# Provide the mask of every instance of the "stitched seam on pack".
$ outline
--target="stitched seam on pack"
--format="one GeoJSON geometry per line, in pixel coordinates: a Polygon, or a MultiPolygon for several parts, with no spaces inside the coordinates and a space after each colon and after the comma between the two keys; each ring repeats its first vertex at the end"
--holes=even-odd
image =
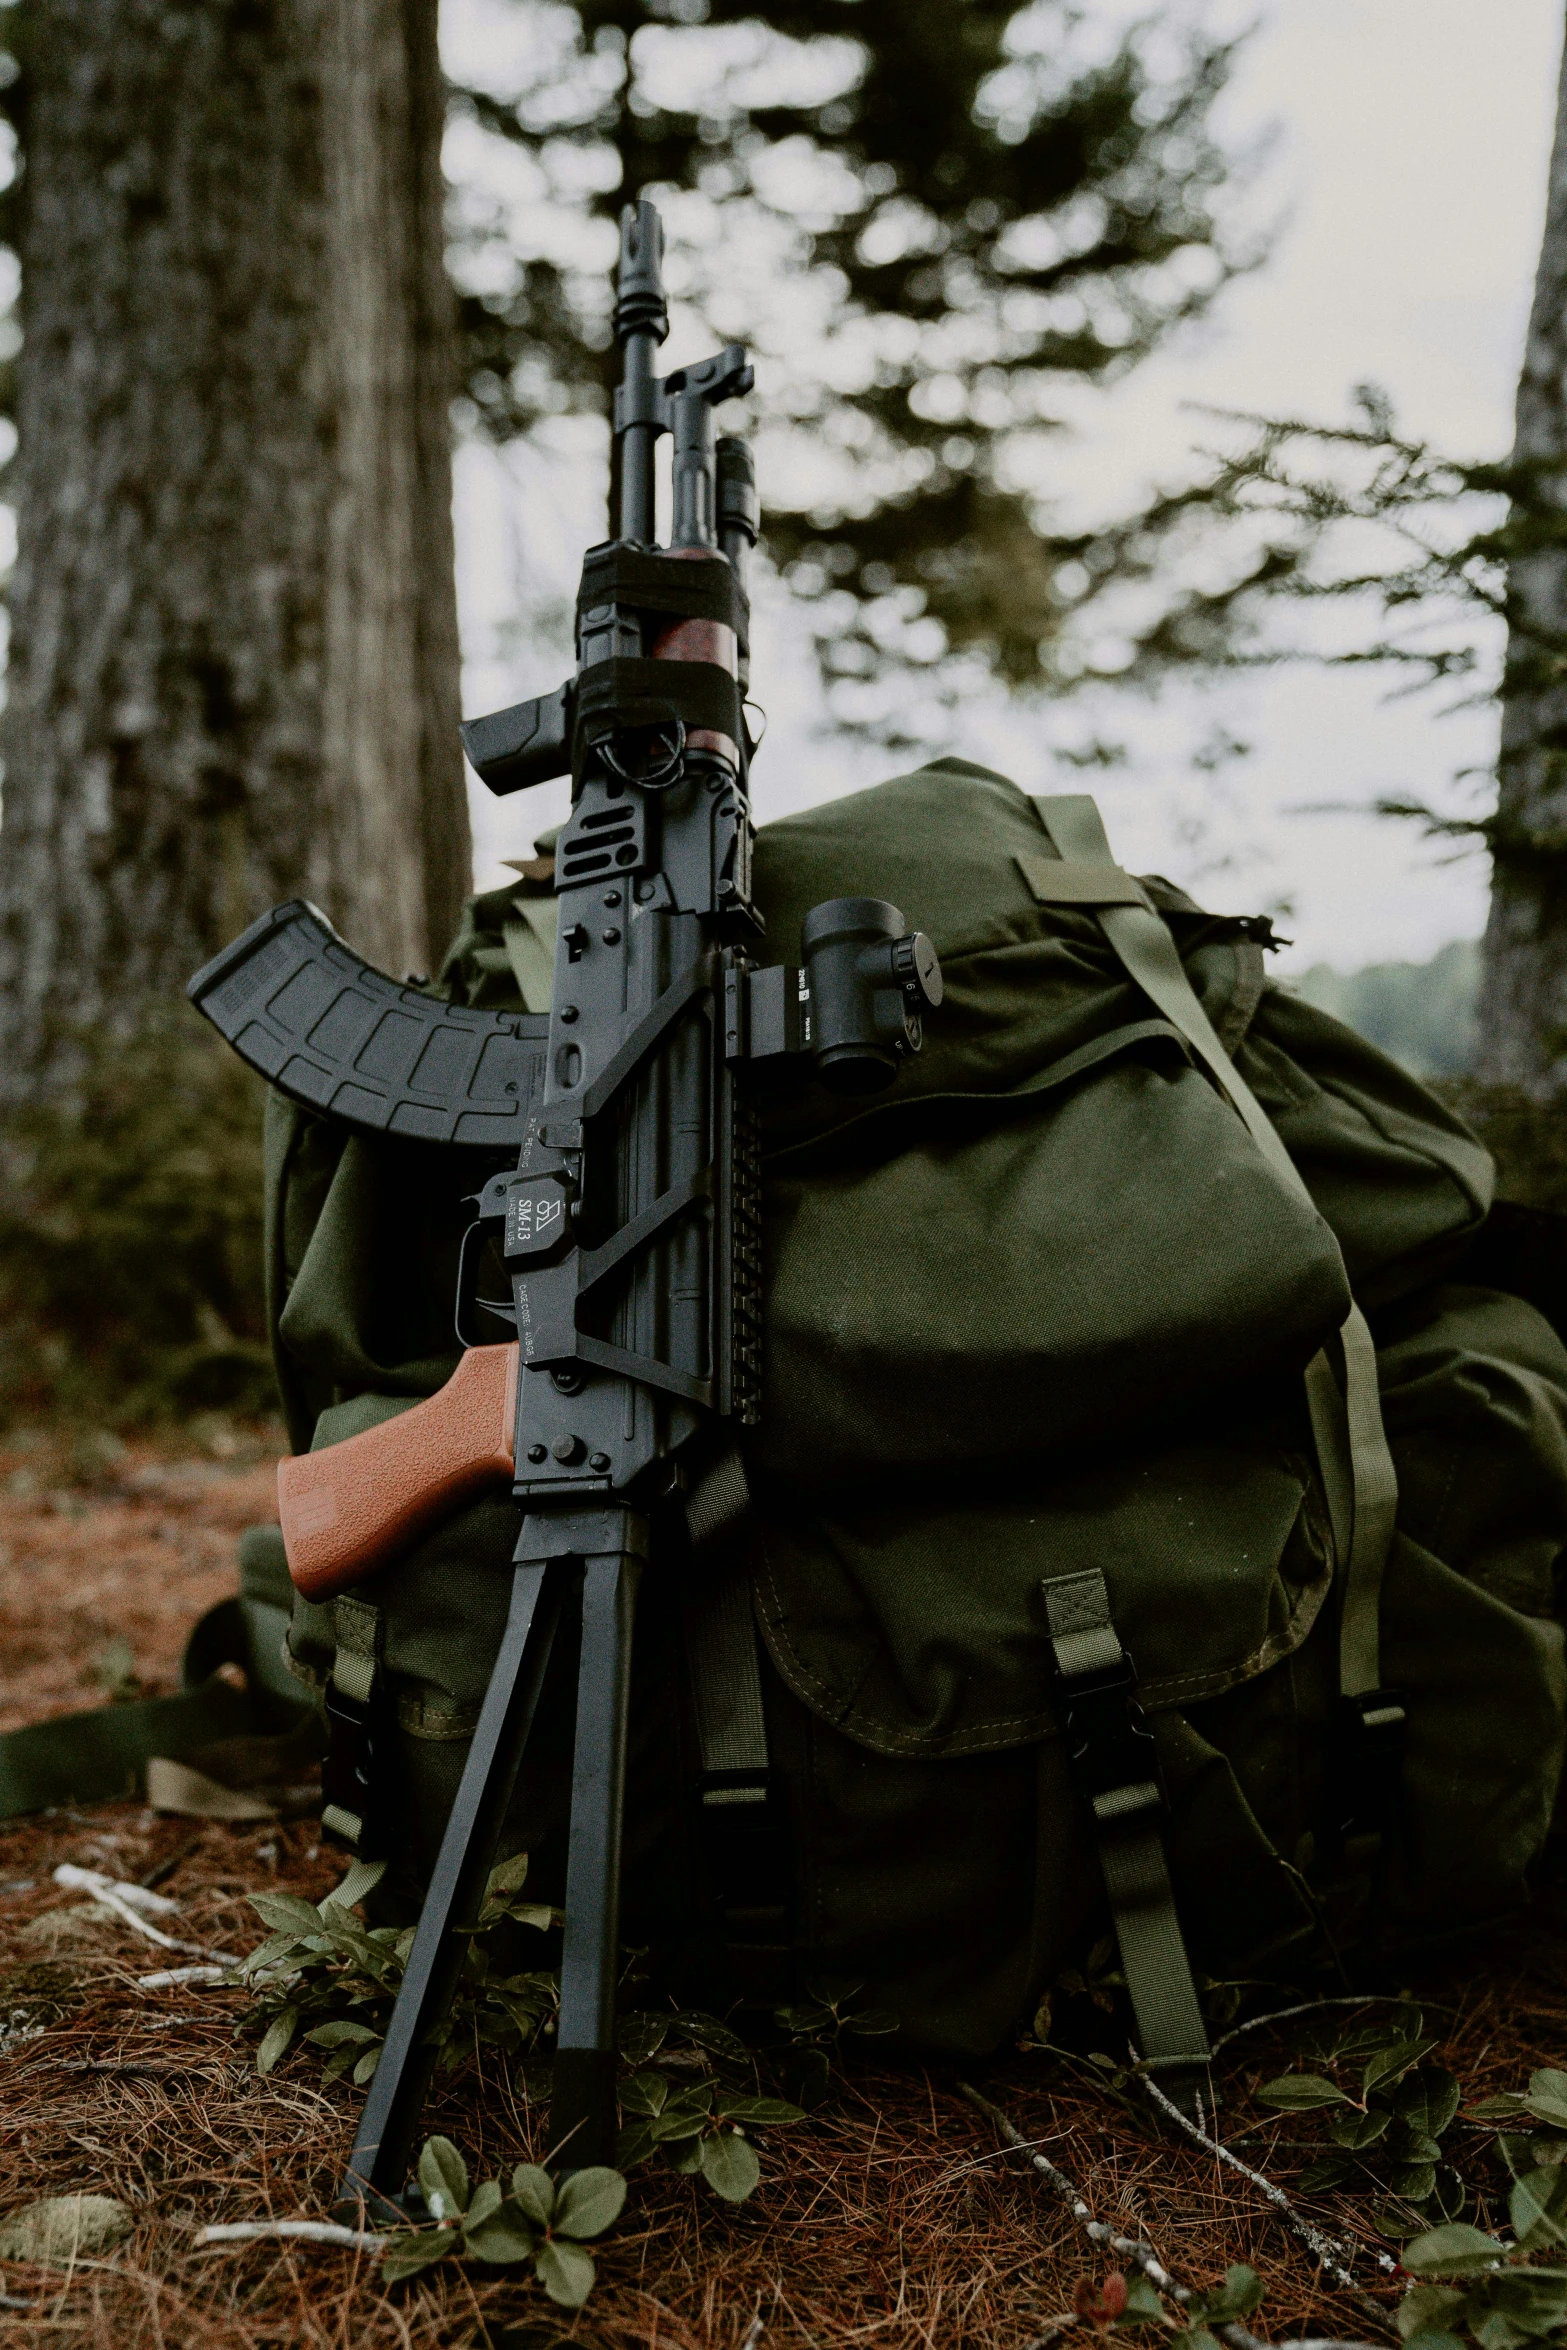
{"type": "MultiPolygon", "coordinates": [[[[1013,1716],[994,1717],[936,1739],[917,1732],[899,1732],[854,1710],[854,1693],[840,1699],[805,1662],[783,1629],[784,1610],[763,1541],[758,1543],[764,1562],[759,1574],[772,1597],[772,1608],[758,1610],[765,1639],[783,1678],[809,1706],[814,1696],[824,1719],[873,1751],[935,1759],[1059,1737],[1059,1724],[1053,1714],[1032,1710],[1013,1716]]],[[[1316,1576],[1300,1589],[1286,1623],[1236,1664],[1215,1667],[1205,1673],[1154,1678],[1140,1684],[1139,1697],[1146,1708],[1159,1710],[1221,1694],[1259,1676],[1298,1651],[1314,1627],[1332,1587],[1332,1568],[1325,1563],[1316,1576]]]]}
{"type": "Polygon", "coordinates": [[[865,1678],[863,1670],[854,1690],[840,1700],[806,1664],[784,1630],[786,1611],[775,1581],[765,1541],[760,1535],[754,1547],[761,1553],[760,1576],[771,1596],[772,1610],[761,1608],[758,1613],[768,1646],[786,1679],[805,1684],[796,1691],[804,1698],[806,1689],[814,1691],[824,1716],[836,1726],[840,1726],[865,1678]]]}
{"type": "Polygon", "coordinates": [[[395,1709],[399,1727],[416,1737],[435,1742],[450,1741],[471,1737],[476,1729],[479,1717],[479,1707],[447,1709],[432,1706],[422,1698],[401,1695],[396,1698],[395,1709]]]}
{"type": "Polygon", "coordinates": [[[1321,1090],[1365,1120],[1382,1141],[1395,1151],[1407,1151],[1425,1162],[1442,1177],[1446,1185],[1473,1216],[1477,1205],[1474,1195],[1445,1159],[1434,1148],[1393,1133],[1383,1124],[1374,1107],[1368,1109],[1358,1100],[1351,1101],[1335,1087],[1323,1084],[1321,1090]]]}
{"type": "Polygon", "coordinates": [[[1151,1678],[1140,1685],[1139,1694],[1144,1705],[1167,1705],[1220,1694],[1266,1672],[1298,1651],[1310,1634],[1332,1589],[1332,1569],[1326,1563],[1312,1581],[1301,1587],[1284,1626],[1266,1636],[1254,1651],[1233,1668],[1215,1668],[1204,1674],[1151,1678]]]}

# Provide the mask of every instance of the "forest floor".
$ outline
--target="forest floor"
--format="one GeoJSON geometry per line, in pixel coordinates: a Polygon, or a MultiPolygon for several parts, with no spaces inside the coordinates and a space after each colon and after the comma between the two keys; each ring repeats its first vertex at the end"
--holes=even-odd
{"type": "MultiPolygon", "coordinates": [[[[529,2273],[450,2262],[388,2289],[365,2251],[276,2240],[202,2249],[196,2233],[209,2223],[323,2216],[350,2141],[359,2096],[301,2048],[262,2079],[245,1989],[142,1986],[147,1972],[177,1962],[52,1877],[61,1862],[132,1882],[153,1878],[180,1909],[161,1921],[185,1941],[240,1954],[264,1938],[247,1894],[281,1889],[319,1900],[344,1870],[310,1820],[237,1825],[161,1817],[132,1802],[43,1815],[0,1830],[0,2220],[37,2197],[83,2193],[118,2197],[134,2214],[134,2232],[101,2256],[66,2267],[0,2262],[0,2341],[142,2350],[258,2350],[272,2344],[614,2350],[848,2350],[1045,2350],[1101,2331],[1100,2283],[1123,2262],[1101,2254],[1047,2183],[1008,2154],[951,2077],[852,2065],[805,2124],[766,2137],[761,2187],[738,2207],[657,2164],[635,2172],[625,2218],[599,2246],[596,2291],[575,2317],[552,2308],[529,2273]]],[[[1,1730],[94,1702],[130,1668],[146,1691],[172,1688],[189,1623],[233,1585],[237,1533],[271,1511],[272,1461],[264,1440],[235,1440],[218,1428],[202,1456],[143,1445],[109,1457],[0,1446],[0,1651],[6,1662],[1,1730]]],[[[1301,2055],[1300,2024],[1252,2032],[1221,2058],[1221,2131],[1315,2223],[1351,2246],[1358,2291],[1335,2290],[1259,2186],[1167,2131],[1133,2082],[1118,2092],[1043,2051],[1016,2052],[986,2073],[983,2089],[1074,2183],[1095,2217],[1150,2244],[1179,2279],[1207,2289],[1236,2261],[1255,2268],[1267,2293],[1249,2327],[1275,2344],[1299,2335],[1391,2343],[1402,2286],[1377,2198],[1303,2194],[1314,2117],[1267,2112],[1251,2093],[1301,2055]]],[[[1410,1986],[1467,2098],[1522,2087],[1534,2066],[1567,2064],[1567,1946],[1557,1909],[1410,1986]]],[[[541,2111],[493,2060],[443,2077],[426,2119],[461,2145],[475,2178],[541,2153],[541,2111]]],[[[1465,2215],[1491,2225],[1504,2211],[1505,2181],[1487,2131],[1458,2122],[1448,2146],[1472,2193],[1465,2215]]]]}

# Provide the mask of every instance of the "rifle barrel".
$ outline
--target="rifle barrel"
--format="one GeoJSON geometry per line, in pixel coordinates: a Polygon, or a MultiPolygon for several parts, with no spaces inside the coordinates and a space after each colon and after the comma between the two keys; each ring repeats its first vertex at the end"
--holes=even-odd
{"type": "Polygon", "coordinates": [[[623,354],[622,383],[617,401],[616,433],[620,443],[618,536],[645,544],[653,543],[656,531],[654,449],[659,427],[653,356],[668,332],[668,314],[662,279],[663,230],[658,210],[646,199],[623,210],[614,325],[623,354]]]}

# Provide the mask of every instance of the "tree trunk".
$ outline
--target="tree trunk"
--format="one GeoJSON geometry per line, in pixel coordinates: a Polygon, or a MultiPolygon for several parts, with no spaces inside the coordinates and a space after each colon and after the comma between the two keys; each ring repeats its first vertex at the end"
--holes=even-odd
{"type": "Polygon", "coordinates": [[[469,840],[460,749],[447,409],[455,366],[452,302],[444,275],[436,0],[27,0],[17,520],[0,868],[0,1098],[49,1100],[71,1090],[85,1035],[131,1036],[205,958],[271,902],[295,894],[316,900],[360,951],[398,975],[439,953],[469,884],[469,840]]]}
{"type": "Polygon", "coordinates": [[[1528,477],[1529,537],[1544,542],[1512,559],[1509,570],[1510,625],[1504,681],[1491,902],[1483,953],[1478,1076],[1549,1100],[1567,1088],[1567,683],[1567,416],[1567,58],[1564,54],[1549,178],[1546,219],[1517,399],[1514,467],[1528,477]]]}

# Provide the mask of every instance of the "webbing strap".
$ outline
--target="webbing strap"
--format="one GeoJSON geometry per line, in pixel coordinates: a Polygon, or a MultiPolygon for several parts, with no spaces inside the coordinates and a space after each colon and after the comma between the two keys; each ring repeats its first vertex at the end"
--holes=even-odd
{"type": "Polygon", "coordinates": [[[1344,1589],[1340,1630],[1340,1690],[1345,1698],[1358,1698],[1381,1688],[1380,1601],[1386,1563],[1394,1532],[1398,1500],[1397,1477],[1383,1426],[1374,1342],[1363,1314],[1356,1307],[1341,1329],[1346,1378],[1344,1397],[1354,1481],[1353,1534],[1344,1589]]]}
{"type": "MultiPolygon", "coordinates": [[[[1340,1688],[1345,1697],[1359,1697],[1380,1688],[1379,1612],[1382,1581],[1397,1508],[1396,1474],[1381,1418],[1374,1342],[1359,1306],[1353,1306],[1340,1331],[1346,1381],[1342,1394],[1325,1355],[1316,1357],[1306,1373],[1307,1400],[1322,1470],[1343,1584],[1340,1636],[1340,1688]]],[[[1182,1034],[1234,1106],[1269,1165],[1309,1205],[1309,1190],[1270,1120],[1226,1053],[1186,975],[1172,936],[1142,887],[1114,866],[1098,807],[1087,794],[1035,799],[1042,824],[1070,870],[1102,877],[1105,897],[1084,896],[1080,880],[1055,876],[1047,859],[1018,859],[1038,900],[1093,905],[1107,938],[1132,980],[1182,1034]],[[1130,883],[1136,897],[1121,894],[1121,883],[1130,883]]]]}
{"type": "Polygon", "coordinates": [[[1113,1623],[1103,1574],[1094,1570],[1046,1581],[1042,1587],[1062,1706],[1069,1765],[1091,1813],[1127,1989],[1134,2009],[1142,2058],[1159,2063],[1168,2095],[1190,2107],[1210,2049],[1175,1904],[1162,1831],[1165,1800],[1153,1739],[1135,1702],[1135,1678],[1113,1623]]]}
{"type": "Polygon", "coordinates": [[[366,1602],[341,1595],[334,1604],[335,1656],[331,1677],[337,1689],[359,1705],[368,1705],[373,1695],[379,1666],[382,1628],[381,1610],[366,1602]]]}
{"type": "Polygon", "coordinates": [[[117,1704],[63,1716],[0,1737],[0,1821],[55,1806],[114,1800],[135,1794],[144,1783],[147,1763],[156,1756],[179,1760],[222,1739],[239,1736],[252,1726],[247,1695],[216,1677],[203,1688],[156,1699],[117,1704]]]}
{"type": "Polygon", "coordinates": [[[758,1804],[766,1801],[769,1758],[749,1582],[737,1574],[710,1578],[688,1602],[684,1622],[702,1767],[702,1800],[705,1806],[758,1804]]]}
{"type": "Polygon", "coordinates": [[[769,1755],[749,1579],[740,1560],[724,1556],[745,1528],[751,1511],[749,1490],[739,1450],[731,1446],[698,1483],[686,1502],[694,1569],[683,1601],[685,1640],[702,1767],[702,1801],[706,1808],[765,1803],[768,1791],[769,1755]]]}
{"type": "Polygon", "coordinates": [[[324,1700],[328,1745],[322,1773],[322,1828],[367,1861],[378,1856],[367,1849],[372,1793],[382,1794],[374,1749],[376,1726],[372,1709],[381,1667],[384,1627],[381,1609],[345,1594],[334,1601],[335,1656],[324,1700]]]}
{"type": "Polygon", "coordinates": [[[0,1821],[53,1806],[114,1800],[141,1790],[149,1761],[158,1757],[182,1763],[223,1741],[253,1735],[269,1721],[299,1722],[306,1708],[274,1699],[258,1708],[258,1689],[262,1687],[253,1635],[265,1636],[275,1613],[232,1598],[216,1603],[193,1628],[185,1654],[181,1691],[174,1695],[109,1705],[48,1720],[0,1737],[0,1821]],[[217,1671],[226,1662],[243,1666],[250,1688],[236,1688],[217,1671]]]}

